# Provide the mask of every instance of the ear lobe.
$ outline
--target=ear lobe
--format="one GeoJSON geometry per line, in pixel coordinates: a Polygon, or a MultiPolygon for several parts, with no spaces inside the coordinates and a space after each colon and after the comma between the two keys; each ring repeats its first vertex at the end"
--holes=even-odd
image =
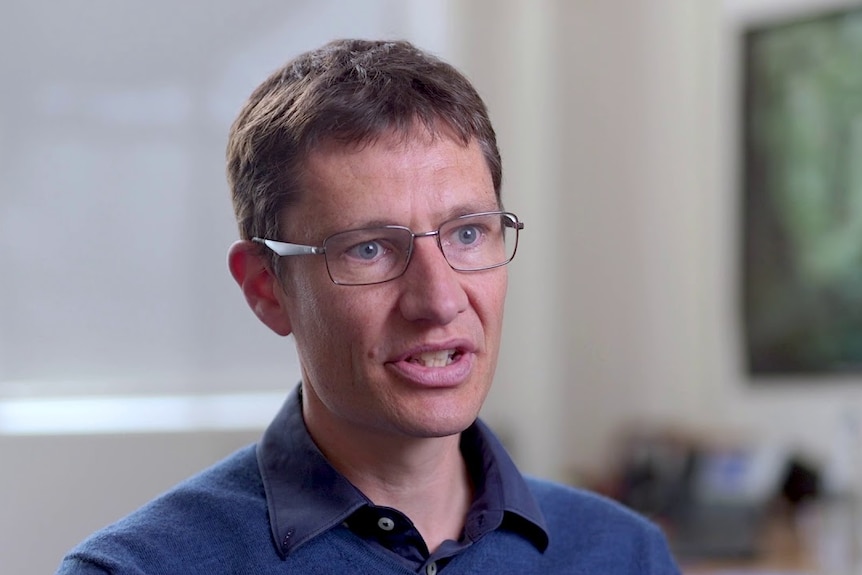
{"type": "Polygon", "coordinates": [[[228,265],[230,272],[241,289],[250,308],[261,321],[276,333],[283,336],[289,335],[292,330],[289,316],[283,301],[284,295],[278,279],[268,265],[265,257],[260,255],[258,246],[253,242],[246,240],[240,240],[231,245],[228,252],[228,265]]]}

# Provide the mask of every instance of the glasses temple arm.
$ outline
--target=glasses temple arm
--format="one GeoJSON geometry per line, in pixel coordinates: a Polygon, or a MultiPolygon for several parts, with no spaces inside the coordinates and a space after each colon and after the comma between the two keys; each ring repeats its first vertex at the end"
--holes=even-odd
{"type": "Polygon", "coordinates": [[[258,237],[253,237],[252,241],[262,244],[280,256],[308,255],[321,254],[325,253],[325,248],[277,241],[258,237]]]}

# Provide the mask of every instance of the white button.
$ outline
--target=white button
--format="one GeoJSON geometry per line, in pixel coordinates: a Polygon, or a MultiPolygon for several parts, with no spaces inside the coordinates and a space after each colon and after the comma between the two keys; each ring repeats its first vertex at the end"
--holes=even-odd
{"type": "Polygon", "coordinates": [[[437,571],[437,566],[435,562],[432,562],[427,565],[425,570],[426,574],[427,575],[436,575],[437,571]]]}
{"type": "Polygon", "coordinates": [[[385,531],[390,531],[394,528],[395,524],[391,518],[387,517],[381,517],[378,521],[379,528],[385,531]]]}

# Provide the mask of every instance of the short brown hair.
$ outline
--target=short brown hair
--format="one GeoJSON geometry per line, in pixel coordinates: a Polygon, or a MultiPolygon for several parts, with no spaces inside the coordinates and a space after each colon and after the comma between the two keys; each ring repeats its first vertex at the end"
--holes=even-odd
{"type": "Polygon", "coordinates": [[[372,142],[385,133],[394,131],[408,138],[418,122],[436,136],[444,130],[467,145],[474,137],[479,143],[489,168],[496,194],[499,200],[502,175],[501,161],[495,134],[484,103],[469,81],[452,66],[404,41],[337,40],[297,57],[272,74],[253,92],[231,127],[227,149],[227,175],[241,237],[247,239],[257,236],[280,239],[279,214],[297,200],[300,191],[302,163],[308,153],[321,143],[360,145],[372,142]]]}

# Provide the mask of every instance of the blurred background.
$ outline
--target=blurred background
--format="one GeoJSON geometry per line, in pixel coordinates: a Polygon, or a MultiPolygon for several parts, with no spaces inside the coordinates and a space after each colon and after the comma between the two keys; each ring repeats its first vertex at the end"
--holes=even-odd
{"type": "MultiPolygon", "coordinates": [[[[752,27],[862,6],[859,2],[823,0],[384,0],[346,1],[198,0],[125,3],[95,0],[86,3],[12,0],[0,7],[0,511],[0,572],[51,573],[67,549],[94,530],[120,517],[187,476],[256,438],[300,376],[291,340],[272,335],[250,312],[226,270],[225,252],[237,235],[224,176],[224,151],[228,127],[251,89],[288,58],[337,37],[406,38],[454,63],[472,79],[488,103],[504,158],[504,204],[527,222],[518,256],[511,266],[504,345],[492,393],[483,413],[526,472],[605,491],[647,511],[664,512],[633,492],[633,473],[652,461],[651,478],[675,464],[654,463],[670,449],[749,452],[746,497],[787,485],[788,462],[811,474],[817,492],[857,492],[862,375],[854,370],[780,371],[763,376],[749,370],[743,297],[743,34],[752,27]]],[[[726,458],[710,460],[709,468],[726,474],[726,458]]]]}

